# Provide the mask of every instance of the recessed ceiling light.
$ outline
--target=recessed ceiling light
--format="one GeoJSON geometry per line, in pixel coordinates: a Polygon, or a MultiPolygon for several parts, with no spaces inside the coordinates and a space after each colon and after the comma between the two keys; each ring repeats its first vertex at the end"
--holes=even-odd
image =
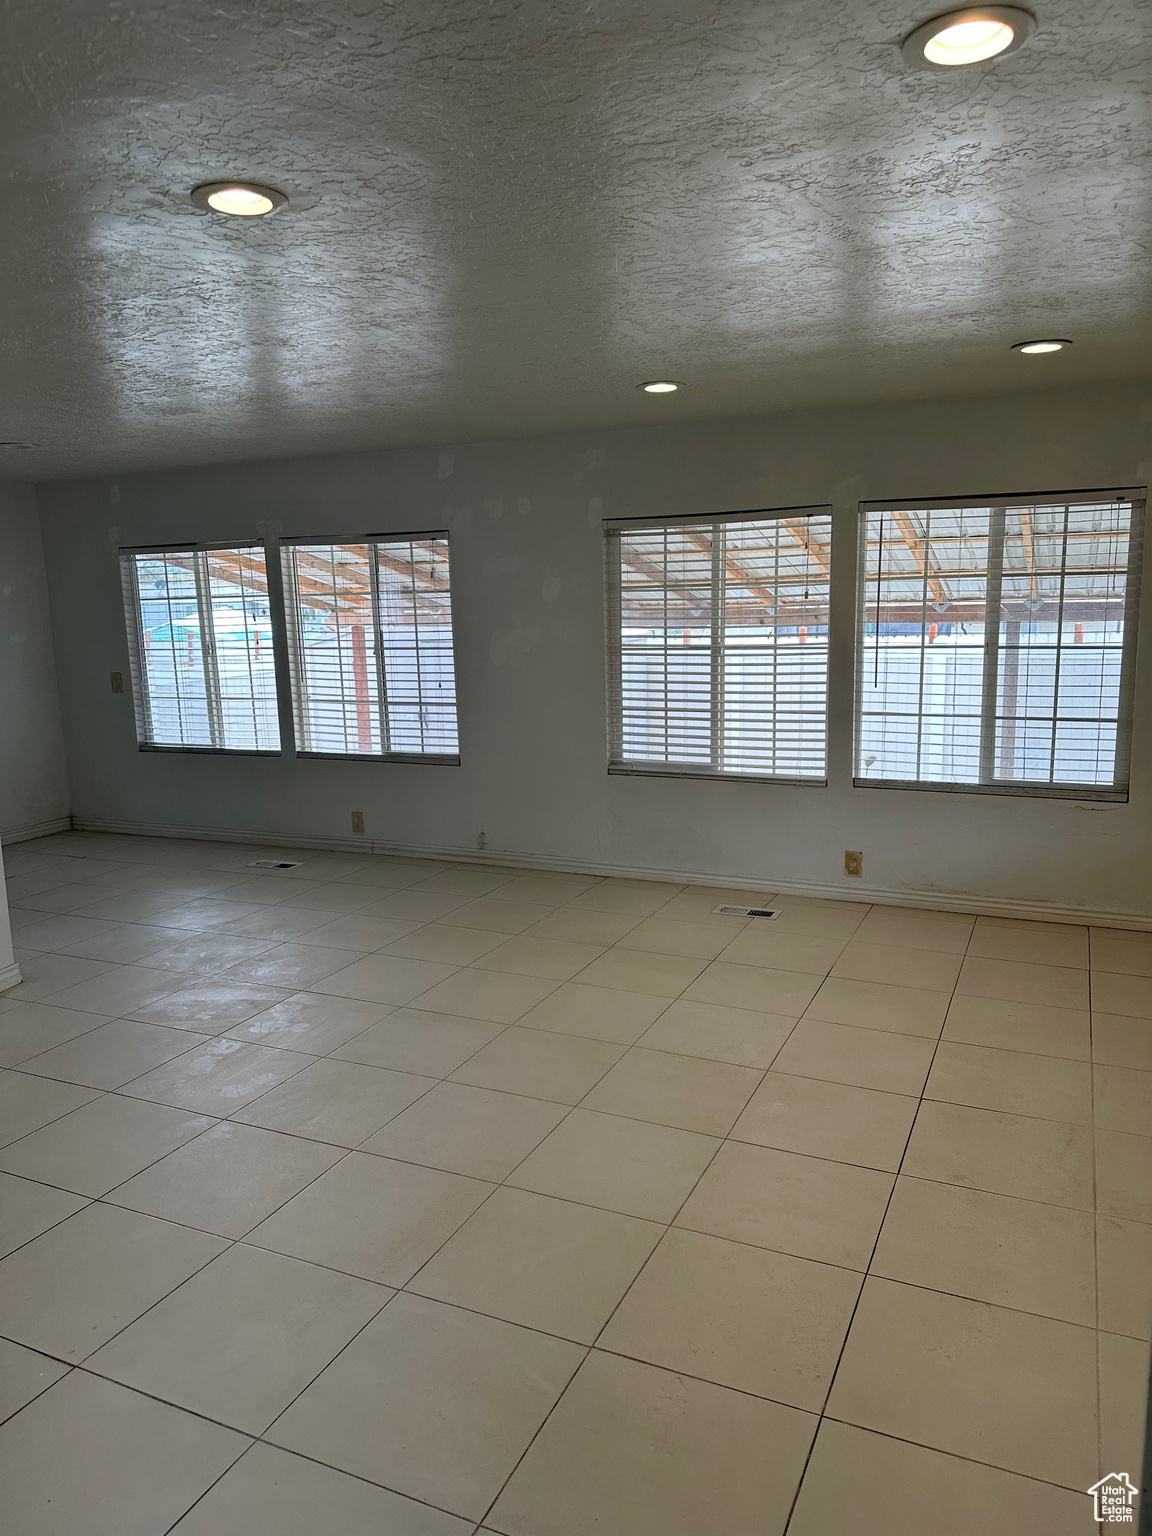
{"type": "Polygon", "coordinates": [[[1035,19],[1028,11],[1012,6],[990,6],[955,10],[939,16],[915,29],[902,43],[902,52],[907,63],[916,68],[944,70],[977,63],[1015,51],[1027,40],[1035,26],[1035,19]]]}
{"type": "Polygon", "coordinates": [[[1012,349],[1025,354],[1034,355],[1055,352],[1071,346],[1072,342],[1067,339],[1048,338],[1013,344],[1012,349]]]}
{"type": "Polygon", "coordinates": [[[668,394],[678,391],[682,386],[679,382],[668,380],[655,380],[642,383],[638,388],[650,394],[668,394]]]}
{"type": "Polygon", "coordinates": [[[193,203],[206,211],[214,211],[239,217],[257,217],[266,215],[287,204],[288,200],[285,194],[274,188],[261,184],[245,182],[214,182],[199,185],[190,193],[193,203]]]}

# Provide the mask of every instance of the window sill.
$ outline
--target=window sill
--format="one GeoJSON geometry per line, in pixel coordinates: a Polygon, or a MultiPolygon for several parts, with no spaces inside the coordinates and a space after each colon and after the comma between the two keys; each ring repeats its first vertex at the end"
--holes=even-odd
{"type": "Polygon", "coordinates": [[[422,764],[436,766],[461,766],[460,755],[402,753],[370,754],[305,751],[298,751],[296,756],[301,759],[353,762],[422,764]]]}
{"type": "Polygon", "coordinates": [[[281,748],[272,749],[220,748],[209,746],[181,745],[139,742],[138,751],[145,753],[168,753],[223,756],[246,756],[276,758],[284,755],[281,748]]]}
{"type": "Polygon", "coordinates": [[[987,785],[942,783],[923,781],[903,781],[853,778],[853,788],[899,790],[938,793],[987,795],[1020,798],[1037,798],[1092,802],[1127,803],[1130,797],[1128,789],[1111,789],[1103,787],[1033,784],[995,784],[987,785]]]}
{"type": "Polygon", "coordinates": [[[713,771],[697,766],[683,767],[637,764],[622,762],[610,762],[607,771],[609,775],[652,777],[670,779],[686,779],[700,781],[773,784],[813,788],[827,788],[827,778],[805,778],[713,771]]]}

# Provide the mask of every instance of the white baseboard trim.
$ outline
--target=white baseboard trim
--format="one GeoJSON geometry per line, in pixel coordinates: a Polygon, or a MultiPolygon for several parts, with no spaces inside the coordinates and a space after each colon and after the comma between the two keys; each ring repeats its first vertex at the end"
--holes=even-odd
{"type": "Polygon", "coordinates": [[[70,830],[73,826],[73,820],[70,815],[23,827],[0,832],[0,847],[70,830]]]}
{"type": "Polygon", "coordinates": [[[146,823],[73,815],[72,826],[77,830],[246,844],[257,847],[281,847],[393,855],[688,884],[698,884],[834,900],[863,902],[978,914],[1145,930],[1152,930],[1152,914],[969,893],[856,885],[852,887],[791,879],[781,881],[761,872],[685,870],[628,865],[511,851],[485,850],[409,842],[386,842],[351,836],[324,836],[146,823]]]}
{"type": "Polygon", "coordinates": [[[23,979],[18,964],[14,962],[6,966],[0,968],[0,994],[20,984],[23,979]]]}

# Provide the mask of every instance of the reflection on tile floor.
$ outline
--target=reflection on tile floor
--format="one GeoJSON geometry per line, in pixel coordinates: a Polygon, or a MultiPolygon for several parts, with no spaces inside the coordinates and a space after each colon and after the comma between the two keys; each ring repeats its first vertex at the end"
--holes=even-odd
{"type": "Polygon", "coordinates": [[[993,1530],[1065,1536],[1097,1530],[1085,1489],[1102,1474],[1140,1469],[1152,1302],[1152,934],[421,859],[306,852],[292,871],[259,873],[251,862],[284,850],[73,832],[10,848],[6,862],[23,984],[0,996],[0,1470],[9,1536],[473,1536],[984,1536],[993,1530]],[[771,922],[715,916],[717,904],[770,900],[782,915],[771,922]]]}

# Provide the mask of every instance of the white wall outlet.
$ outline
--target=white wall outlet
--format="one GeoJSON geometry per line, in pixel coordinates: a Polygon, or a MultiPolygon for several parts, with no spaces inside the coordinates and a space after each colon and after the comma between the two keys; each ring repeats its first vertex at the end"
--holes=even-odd
{"type": "Polygon", "coordinates": [[[364,812],[358,811],[352,811],[351,816],[352,832],[358,834],[363,834],[365,830],[364,812]]]}

